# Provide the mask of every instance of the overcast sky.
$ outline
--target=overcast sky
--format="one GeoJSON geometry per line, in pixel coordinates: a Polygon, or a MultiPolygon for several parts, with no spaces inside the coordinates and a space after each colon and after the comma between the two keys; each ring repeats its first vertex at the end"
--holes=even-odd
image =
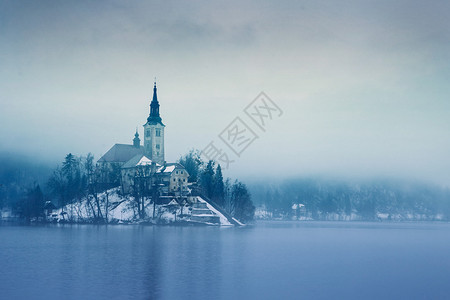
{"type": "Polygon", "coordinates": [[[166,160],[173,161],[192,148],[202,149],[213,140],[226,151],[217,136],[237,115],[246,121],[243,109],[263,90],[283,111],[283,115],[269,123],[266,132],[254,130],[260,137],[236,159],[226,174],[233,177],[310,175],[414,178],[450,185],[450,1],[229,1],[216,5],[203,1],[0,1],[0,125],[1,149],[59,161],[68,153],[83,154],[91,152],[98,158],[115,143],[131,143],[137,125],[140,133],[148,115],[154,77],[157,77],[160,112],[166,126],[166,160]]]}

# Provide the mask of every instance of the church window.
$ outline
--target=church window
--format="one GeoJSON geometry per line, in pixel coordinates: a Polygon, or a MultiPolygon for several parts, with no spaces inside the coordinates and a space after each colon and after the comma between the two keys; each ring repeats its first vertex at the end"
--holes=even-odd
{"type": "Polygon", "coordinates": [[[158,137],[162,136],[159,134],[161,134],[161,130],[160,129],[156,129],[156,133],[155,131],[157,137],[158,137]]]}

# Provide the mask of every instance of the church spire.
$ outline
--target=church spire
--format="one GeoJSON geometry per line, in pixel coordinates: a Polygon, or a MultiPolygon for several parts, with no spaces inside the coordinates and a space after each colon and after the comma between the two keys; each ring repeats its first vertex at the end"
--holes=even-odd
{"type": "Polygon", "coordinates": [[[165,160],[164,135],[164,128],[165,126],[162,122],[159,112],[159,106],[157,95],[156,78],[155,80],[153,90],[153,98],[150,104],[150,114],[144,127],[144,152],[147,157],[153,161],[159,164],[163,165],[165,160]]]}
{"type": "Polygon", "coordinates": [[[136,129],[135,138],[133,140],[133,146],[137,148],[141,147],[140,146],[140,140],[137,128],[136,129]]]}
{"type": "Polygon", "coordinates": [[[156,80],[154,83],[153,94],[153,98],[150,105],[150,114],[147,120],[149,122],[157,122],[161,123],[163,121],[162,120],[159,113],[159,105],[160,107],[157,97],[157,93],[156,80]]]}
{"type": "Polygon", "coordinates": [[[153,93],[153,97],[152,102],[154,102],[158,103],[157,97],[157,93],[156,80],[155,80],[154,84],[153,93]]]}

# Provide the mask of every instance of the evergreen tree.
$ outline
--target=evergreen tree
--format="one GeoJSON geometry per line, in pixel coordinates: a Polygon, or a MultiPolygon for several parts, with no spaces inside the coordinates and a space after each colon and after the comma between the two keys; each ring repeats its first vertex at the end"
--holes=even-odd
{"type": "Polygon", "coordinates": [[[67,179],[69,182],[73,181],[74,176],[76,171],[77,165],[77,160],[75,156],[73,154],[69,153],[70,154],[67,154],[64,161],[62,165],[62,170],[63,174],[67,179]]]}
{"type": "Polygon", "coordinates": [[[97,215],[93,205],[91,201],[92,196],[97,204],[98,194],[98,168],[94,164],[94,156],[89,152],[84,163],[84,170],[86,174],[87,178],[87,183],[86,198],[87,204],[90,209],[95,220],[97,220],[97,215]]]}
{"type": "Polygon", "coordinates": [[[233,210],[233,216],[239,220],[245,222],[253,220],[254,216],[255,208],[251,200],[251,197],[246,186],[242,182],[235,181],[232,187],[232,192],[231,199],[233,210]]]}
{"type": "Polygon", "coordinates": [[[69,153],[65,158],[61,168],[57,166],[57,168],[50,177],[48,182],[48,186],[53,194],[58,198],[60,206],[63,206],[74,201],[75,199],[79,199],[86,195],[86,191],[88,187],[87,181],[88,177],[82,166],[85,168],[82,163],[82,159],[75,156],[69,153]]]}
{"type": "Polygon", "coordinates": [[[37,185],[33,188],[29,189],[27,193],[25,198],[20,204],[20,208],[23,217],[25,217],[28,221],[32,218],[36,218],[44,216],[44,198],[43,194],[39,185],[37,185]]]}
{"type": "Polygon", "coordinates": [[[64,177],[65,185],[65,189],[67,196],[66,198],[71,201],[75,198],[80,195],[80,189],[79,189],[81,182],[81,176],[79,166],[79,159],[70,153],[66,155],[66,156],[64,161],[62,165],[62,169],[61,170],[64,177]]]}
{"type": "Polygon", "coordinates": [[[188,182],[197,182],[199,178],[200,170],[200,169],[204,163],[201,158],[200,156],[200,152],[197,150],[193,150],[193,148],[190,152],[179,159],[178,162],[179,163],[185,167],[189,175],[188,182]]]}
{"type": "Polygon", "coordinates": [[[212,199],[214,191],[214,174],[215,176],[214,167],[215,163],[213,160],[209,160],[205,168],[202,172],[200,177],[200,181],[203,192],[205,193],[208,198],[212,199]]]}
{"type": "Polygon", "coordinates": [[[224,207],[225,209],[228,213],[233,214],[232,209],[231,196],[231,192],[232,186],[230,177],[225,180],[224,187],[224,207]]]}
{"type": "Polygon", "coordinates": [[[48,187],[50,190],[51,194],[57,198],[60,207],[64,207],[68,202],[66,188],[66,184],[65,182],[63,173],[60,167],[58,166],[53,172],[48,181],[48,187]]]}
{"type": "Polygon", "coordinates": [[[218,164],[214,175],[213,184],[213,198],[212,198],[216,203],[222,207],[224,207],[225,201],[224,197],[225,189],[223,178],[223,177],[220,164],[218,164]]]}

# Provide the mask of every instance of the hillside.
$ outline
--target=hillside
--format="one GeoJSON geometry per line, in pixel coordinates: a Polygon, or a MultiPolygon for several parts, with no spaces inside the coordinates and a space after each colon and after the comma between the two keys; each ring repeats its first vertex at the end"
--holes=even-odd
{"type": "Polygon", "coordinates": [[[94,198],[83,198],[56,210],[49,216],[49,220],[55,222],[92,223],[101,218],[111,224],[139,224],[143,223],[154,224],[183,224],[223,226],[245,225],[228,215],[221,209],[213,206],[206,200],[199,196],[189,197],[180,204],[177,201],[174,197],[161,197],[161,204],[155,205],[148,198],[145,204],[145,208],[144,217],[140,216],[136,207],[134,197],[129,195],[120,195],[119,188],[114,188],[99,194],[97,203],[94,198]]]}

